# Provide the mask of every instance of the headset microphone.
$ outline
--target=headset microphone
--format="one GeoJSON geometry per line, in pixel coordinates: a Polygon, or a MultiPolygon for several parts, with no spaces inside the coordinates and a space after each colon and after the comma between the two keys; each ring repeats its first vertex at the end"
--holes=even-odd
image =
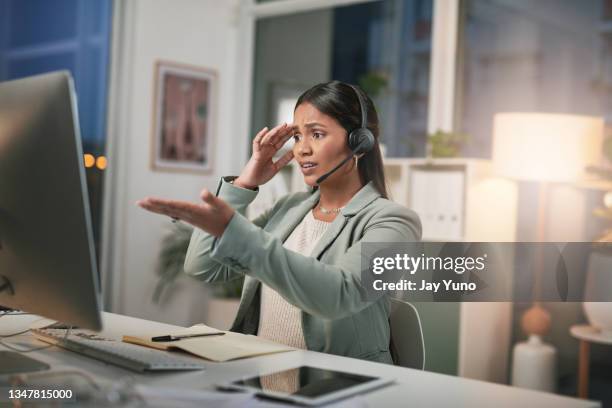
{"type": "Polygon", "coordinates": [[[331,170],[320,177],[316,181],[317,186],[341,167],[355,155],[365,154],[373,148],[375,143],[375,139],[373,134],[367,127],[367,109],[365,99],[356,87],[350,84],[346,84],[353,89],[358,98],[362,118],[360,127],[350,132],[348,139],[348,145],[351,150],[351,154],[331,170]]]}
{"type": "Polygon", "coordinates": [[[322,176],[320,177],[316,180],[316,184],[318,185],[326,179],[348,161],[353,158],[353,154],[352,153],[349,155],[341,162],[330,171],[326,173],[322,176]]]}

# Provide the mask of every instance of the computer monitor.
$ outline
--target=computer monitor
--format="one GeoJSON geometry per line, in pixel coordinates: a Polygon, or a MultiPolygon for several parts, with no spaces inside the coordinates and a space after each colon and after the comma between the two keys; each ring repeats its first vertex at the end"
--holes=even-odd
{"type": "Polygon", "coordinates": [[[71,325],[96,330],[102,329],[100,297],[93,239],[74,84],[69,72],[62,71],[0,83],[0,305],[41,315],[71,325]]]}

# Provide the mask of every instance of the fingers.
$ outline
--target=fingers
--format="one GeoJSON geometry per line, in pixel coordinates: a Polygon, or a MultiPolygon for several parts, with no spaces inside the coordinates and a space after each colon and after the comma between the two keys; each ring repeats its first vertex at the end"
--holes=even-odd
{"type": "Polygon", "coordinates": [[[268,130],[268,127],[264,127],[255,137],[253,140],[253,150],[258,152],[260,144],[261,140],[268,130]]]}
{"type": "Polygon", "coordinates": [[[204,203],[196,204],[183,201],[167,200],[155,198],[148,198],[138,201],[137,205],[149,211],[176,219],[185,221],[193,226],[217,237],[222,235],[234,212],[224,201],[218,198],[205,189],[201,194],[204,203]]]}
{"type": "Polygon", "coordinates": [[[282,148],[288,140],[292,138],[295,133],[297,129],[297,127],[292,125],[286,129],[288,130],[283,134],[278,136],[275,142],[275,148],[278,150],[282,148]]]}
{"type": "Polygon", "coordinates": [[[274,163],[275,169],[277,171],[278,171],[289,163],[294,157],[293,151],[291,149],[287,152],[279,159],[274,163]]]}
{"type": "Polygon", "coordinates": [[[206,203],[211,204],[215,202],[216,196],[207,189],[203,189],[200,194],[200,198],[206,203]]]}
{"type": "Polygon", "coordinates": [[[259,152],[263,148],[267,146],[272,146],[277,151],[291,138],[297,128],[295,125],[291,124],[283,123],[268,131],[266,127],[259,132],[254,139],[253,144],[253,148],[254,152],[259,152]]]}
{"type": "Polygon", "coordinates": [[[273,139],[277,134],[280,130],[282,130],[286,129],[287,125],[288,124],[284,123],[277,126],[265,134],[261,140],[260,145],[264,145],[273,144],[273,139]]]}
{"type": "Polygon", "coordinates": [[[180,218],[175,211],[171,211],[148,198],[147,199],[141,200],[137,202],[138,206],[150,212],[175,218],[180,218]]]}
{"type": "Polygon", "coordinates": [[[149,197],[139,201],[137,203],[140,207],[151,212],[184,220],[189,222],[195,219],[205,211],[205,207],[188,202],[162,199],[149,197]]]}
{"type": "Polygon", "coordinates": [[[290,139],[297,130],[297,126],[296,126],[292,124],[287,124],[287,126],[282,130],[273,138],[272,143],[274,143],[279,148],[283,146],[286,142],[289,138],[290,139]]]}
{"type": "Polygon", "coordinates": [[[176,216],[176,211],[169,209],[164,201],[154,198],[149,197],[144,199],[137,202],[137,205],[144,209],[158,214],[172,216],[176,216]]]}

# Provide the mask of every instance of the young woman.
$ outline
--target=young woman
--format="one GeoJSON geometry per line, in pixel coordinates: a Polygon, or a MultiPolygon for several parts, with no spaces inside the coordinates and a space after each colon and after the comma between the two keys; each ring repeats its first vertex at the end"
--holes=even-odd
{"type": "Polygon", "coordinates": [[[361,244],[368,242],[412,242],[421,238],[421,223],[414,212],[387,199],[382,160],[378,142],[378,117],[372,101],[357,87],[337,81],[314,86],[302,94],[296,103],[293,125],[282,124],[270,130],[264,128],[254,138],[252,156],[238,177],[223,177],[215,194],[203,189],[200,204],[149,198],[138,203],[145,209],[188,222],[195,227],[184,267],[188,274],[208,282],[226,281],[246,275],[240,306],[231,330],[260,336],[295,347],[387,363],[392,363],[390,352],[389,299],[383,293],[374,301],[364,299],[365,288],[361,284],[361,244]],[[246,208],[256,197],[259,185],[266,183],[294,158],[299,165],[310,191],[285,195],[262,215],[250,222],[244,215],[246,208]],[[291,137],[295,141],[293,149],[274,162],[272,157],[291,137]]]}

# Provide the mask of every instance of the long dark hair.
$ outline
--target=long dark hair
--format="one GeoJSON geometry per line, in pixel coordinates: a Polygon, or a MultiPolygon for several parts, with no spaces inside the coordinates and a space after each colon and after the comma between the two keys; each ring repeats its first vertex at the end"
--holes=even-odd
{"type": "MultiPolygon", "coordinates": [[[[354,129],[361,127],[361,114],[359,100],[353,88],[344,82],[334,81],[318,84],[307,90],[298,98],[294,111],[301,104],[307,102],[311,104],[321,112],[333,118],[347,131],[347,135],[354,129]]],[[[379,125],[378,116],[374,104],[366,93],[357,86],[355,86],[365,99],[365,107],[367,111],[367,128],[373,133],[375,140],[374,148],[363,155],[358,162],[358,172],[366,184],[371,180],[382,197],[388,198],[381,152],[378,141],[379,137],[379,125]]]]}

